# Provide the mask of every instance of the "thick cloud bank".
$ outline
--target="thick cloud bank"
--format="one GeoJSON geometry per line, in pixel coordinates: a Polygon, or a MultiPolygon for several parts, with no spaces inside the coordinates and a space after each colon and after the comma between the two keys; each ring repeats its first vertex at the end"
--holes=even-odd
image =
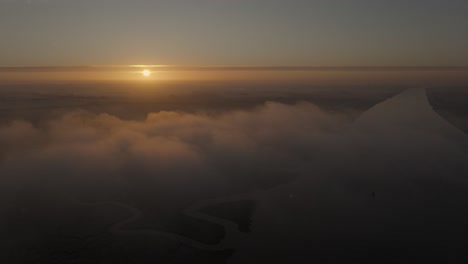
{"type": "Polygon", "coordinates": [[[329,114],[308,103],[300,103],[292,106],[275,103],[268,103],[252,111],[239,111],[215,116],[170,112],[151,113],[144,121],[127,121],[106,114],[96,115],[79,111],[69,113],[58,119],[46,120],[35,126],[28,122],[16,121],[0,128],[0,173],[4,191],[18,197],[18,189],[30,188],[81,195],[90,194],[101,196],[133,187],[133,191],[150,189],[157,201],[160,192],[170,192],[176,200],[178,194],[205,193],[222,193],[229,189],[237,191],[273,185],[278,180],[271,176],[266,176],[264,172],[273,172],[279,169],[289,170],[301,162],[301,155],[307,154],[306,147],[315,144],[319,145],[324,136],[341,128],[348,121],[342,116],[329,114]]]}

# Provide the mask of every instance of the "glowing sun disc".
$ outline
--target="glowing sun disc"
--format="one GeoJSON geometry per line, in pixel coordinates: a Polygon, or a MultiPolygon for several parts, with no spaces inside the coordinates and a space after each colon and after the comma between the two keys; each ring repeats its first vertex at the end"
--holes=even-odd
{"type": "Polygon", "coordinates": [[[142,75],[146,77],[152,76],[151,75],[151,71],[147,69],[145,69],[144,71],[143,69],[142,75]]]}

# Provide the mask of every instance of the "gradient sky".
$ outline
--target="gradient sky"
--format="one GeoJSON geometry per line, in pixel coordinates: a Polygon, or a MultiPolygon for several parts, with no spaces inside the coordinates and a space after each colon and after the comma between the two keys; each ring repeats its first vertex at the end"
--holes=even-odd
{"type": "Polygon", "coordinates": [[[206,65],[230,65],[353,66],[468,66],[468,1],[463,0],[246,0],[10,0],[0,0],[0,66],[63,65],[112,65],[135,64],[206,65]]]}

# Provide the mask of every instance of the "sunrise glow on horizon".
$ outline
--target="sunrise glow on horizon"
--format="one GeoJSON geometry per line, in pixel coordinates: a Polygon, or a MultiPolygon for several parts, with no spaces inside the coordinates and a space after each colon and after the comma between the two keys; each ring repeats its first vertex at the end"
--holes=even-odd
{"type": "Polygon", "coordinates": [[[468,263],[468,124],[468,0],[94,0],[0,0],[0,245],[0,264],[54,263],[104,263],[127,264],[160,263],[209,264],[360,263],[468,263]]]}
{"type": "Polygon", "coordinates": [[[146,69],[144,71],[143,69],[142,75],[145,77],[150,77],[152,73],[150,70],[146,69]]]}

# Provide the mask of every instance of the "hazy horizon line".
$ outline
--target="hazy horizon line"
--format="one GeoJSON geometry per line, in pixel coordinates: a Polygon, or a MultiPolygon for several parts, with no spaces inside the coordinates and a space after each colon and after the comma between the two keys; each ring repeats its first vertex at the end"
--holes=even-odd
{"type": "Polygon", "coordinates": [[[163,71],[468,71],[468,66],[196,66],[174,65],[77,65],[75,66],[0,66],[0,72],[75,72],[80,71],[84,72],[101,71],[132,71],[136,69],[145,69],[163,71]]]}

